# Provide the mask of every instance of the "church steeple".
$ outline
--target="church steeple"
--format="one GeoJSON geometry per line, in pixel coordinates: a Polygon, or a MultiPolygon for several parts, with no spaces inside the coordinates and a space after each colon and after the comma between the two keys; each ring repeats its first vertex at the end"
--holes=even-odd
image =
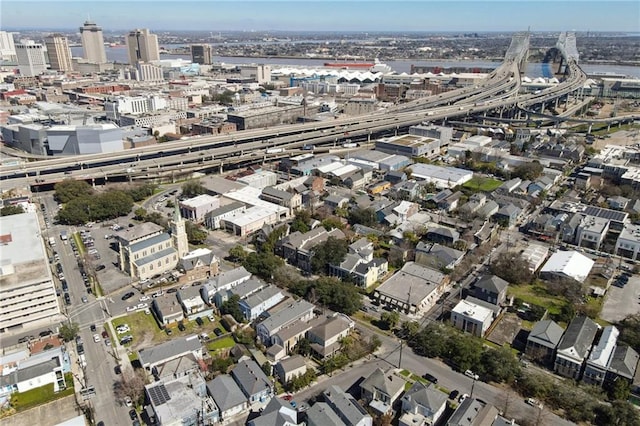
{"type": "Polygon", "coordinates": [[[184,257],[189,251],[188,240],[185,225],[185,221],[180,214],[179,203],[176,197],[174,200],[174,214],[172,219],[169,224],[171,232],[171,236],[173,240],[174,246],[177,251],[180,258],[184,257]]]}

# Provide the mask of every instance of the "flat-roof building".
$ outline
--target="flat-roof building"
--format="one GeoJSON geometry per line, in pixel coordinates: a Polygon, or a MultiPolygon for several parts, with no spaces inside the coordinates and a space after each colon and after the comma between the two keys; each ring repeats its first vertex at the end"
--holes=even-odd
{"type": "Polygon", "coordinates": [[[428,164],[419,163],[411,166],[411,175],[413,179],[426,181],[430,183],[434,183],[437,188],[452,188],[461,185],[465,183],[473,178],[473,172],[468,170],[451,167],[445,167],[428,164]]]}
{"type": "Polygon", "coordinates": [[[440,140],[432,138],[408,134],[407,135],[395,136],[393,137],[380,139],[375,142],[376,150],[391,154],[404,155],[409,157],[432,156],[438,155],[440,151],[440,140]]]}

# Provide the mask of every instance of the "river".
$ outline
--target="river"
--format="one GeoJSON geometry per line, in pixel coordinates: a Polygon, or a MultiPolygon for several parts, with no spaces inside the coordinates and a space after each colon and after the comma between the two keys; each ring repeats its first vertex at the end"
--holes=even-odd
{"type": "MultiPolygon", "coordinates": [[[[411,65],[447,68],[463,67],[474,68],[495,68],[499,66],[500,62],[485,61],[437,60],[420,61],[416,60],[393,60],[384,62],[398,73],[410,73],[411,65]]],[[[328,59],[297,58],[235,57],[214,56],[214,62],[219,63],[236,64],[261,63],[275,65],[290,65],[316,67],[322,66],[328,59]]],[[[640,67],[617,65],[584,64],[580,67],[587,73],[605,73],[626,75],[636,78],[640,78],[640,67]]],[[[106,47],[107,60],[121,63],[128,62],[128,50],[124,47],[106,47]]],[[[538,63],[527,63],[525,75],[531,78],[544,77],[549,75],[548,64],[538,63]]],[[[173,59],[180,58],[190,60],[190,55],[161,55],[161,59],[173,59]]],[[[72,56],[82,56],[82,47],[71,47],[72,56]]],[[[167,45],[166,48],[177,48],[185,45],[167,45]]]]}

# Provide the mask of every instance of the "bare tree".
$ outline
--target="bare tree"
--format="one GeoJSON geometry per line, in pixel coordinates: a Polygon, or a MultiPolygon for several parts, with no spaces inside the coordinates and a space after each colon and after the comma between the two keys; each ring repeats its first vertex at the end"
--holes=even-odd
{"type": "Polygon", "coordinates": [[[131,399],[134,404],[141,404],[144,396],[144,387],[146,383],[146,374],[144,370],[135,370],[133,374],[124,372],[122,373],[120,381],[114,383],[114,393],[117,399],[123,400],[127,397],[131,399]]]}
{"type": "Polygon", "coordinates": [[[515,397],[514,392],[508,389],[500,394],[497,404],[498,407],[501,411],[503,417],[510,418],[510,411],[516,398],[515,397]]]}

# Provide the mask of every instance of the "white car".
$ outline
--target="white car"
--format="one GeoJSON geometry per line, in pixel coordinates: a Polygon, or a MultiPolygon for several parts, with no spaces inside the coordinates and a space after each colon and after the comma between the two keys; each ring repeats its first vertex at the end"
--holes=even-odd
{"type": "Polygon", "coordinates": [[[141,280],[140,279],[139,284],[144,284],[150,281],[150,279],[149,278],[145,278],[141,280]]]}
{"type": "Polygon", "coordinates": [[[101,336],[98,334],[94,334],[93,337],[94,342],[96,342],[96,343],[101,341],[101,336]]]}
{"type": "Polygon", "coordinates": [[[479,376],[472,371],[470,370],[466,370],[464,374],[468,377],[473,378],[471,379],[478,380],[479,378],[479,376]]]}
{"type": "Polygon", "coordinates": [[[144,295],[139,298],[140,303],[141,302],[145,302],[150,300],[150,297],[145,295],[144,295]]]}
{"type": "Polygon", "coordinates": [[[126,308],[126,312],[134,312],[136,309],[136,307],[134,306],[129,306],[126,308]]]}
{"type": "Polygon", "coordinates": [[[136,308],[139,309],[144,309],[148,308],[148,304],[146,303],[142,303],[138,304],[136,308]]]}
{"type": "Polygon", "coordinates": [[[533,398],[528,398],[524,401],[529,405],[542,409],[543,408],[543,404],[540,403],[537,399],[533,398]]]}
{"type": "Polygon", "coordinates": [[[116,330],[118,334],[123,334],[129,332],[130,330],[129,326],[125,326],[127,327],[118,327],[116,330]]]}
{"type": "Polygon", "coordinates": [[[132,401],[130,397],[125,397],[124,402],[127,407],[132,407],[132,401]]]}

